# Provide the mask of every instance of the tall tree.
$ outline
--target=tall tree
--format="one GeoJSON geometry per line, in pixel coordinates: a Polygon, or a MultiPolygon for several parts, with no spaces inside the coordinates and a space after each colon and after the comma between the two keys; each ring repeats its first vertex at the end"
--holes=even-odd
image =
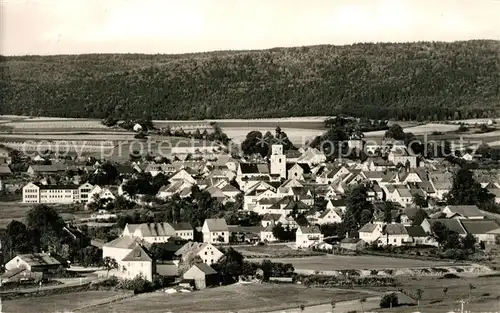
{"type": "Polygon", "coordinates": [[[474,179],[473,174],[469,169],[461,168],[454,175],[452,187],[446,197],[447,204],[452,205],[472,205],[477,204],[480,208],[485,208],[493,202],[494,196],[487,191],[486,189],[481,187],[481,184],[474,179]]]}

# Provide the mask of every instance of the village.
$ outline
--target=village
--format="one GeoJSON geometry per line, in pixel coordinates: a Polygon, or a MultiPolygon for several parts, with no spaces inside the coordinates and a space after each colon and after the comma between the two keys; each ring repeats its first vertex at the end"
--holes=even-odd
{"type": "Polygon", "coordinates": [[[86,157],[75,158],[59,157],[57,153],[41,154],[27,160],[10,148],[0,158],[0,190],[5,200],[17,192],[19,204],[32,207],[30,214],[37,216],[42,226],[28,226],[40,232],[41,238],[37,244],[19,249],[18,240],[30,237],[16,228],[27,226],[15,220],[8,225],[2,244],[4,264],[1,284],[33,288],[32,283],[60,276],[62,272],[93,273],[85,281],[98,283],[113,277],[124,280],[141,280],[164,288],[173,284],[188,290],[198,290],[238,281],[245,277],[260,277],[265,281],[292,281],[296,273],[329,272],[345,268],[328,255],[338,255],[354,258],[359,255],[376,253],[388,258],[398,255],[402,258],[422,257],[446,259],[450,261],[474,259],[480,254],[484,260],[498,252],[500,229],[498,206],[500,202],[500,177],[497,169],[484,170],[464,165],[480,162],[484,157],[469,151],[455,157],[426,158],[416,154],[402,141],[389,138],[380,145],[367,145],[360,137],[352,136],[347,143],[349,148],[367,151],[364,158],[331,158],[322,150],[308,146],[286,150],[287,142],[278,126],[275,140],[266,146],[266,153],[247,155],[230,154],[221,144],[187,145],[172,148],[171,159],[158,156],[130,156],[130,161],[122,162],[86,157]],[[43,232],[55,225],[45,219],[54,219],[54,214],[68,211],[76,213],[64,220],[55,233],[62,240],[46,239],[43,232]],[[281,261],[313,257],[324,265],[321,269],[281,261]],[[10,169],[15,162],[25,162],[26,172],[14,174],[10,169]],[[228,269],[227,263],[234,263],[238,269],[228,269]],[[269,267],[263,265],[272,260],[269,267]]]}

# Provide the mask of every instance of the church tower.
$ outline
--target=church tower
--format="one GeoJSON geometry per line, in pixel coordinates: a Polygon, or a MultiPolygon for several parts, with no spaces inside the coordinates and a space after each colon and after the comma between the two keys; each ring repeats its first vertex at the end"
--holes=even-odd
{"type": "Polygon", "coordinates": [[[272,149],[270,159],[270,174],[273,175],[278,175],[282,178],[286,178],[286,157],[283,153],[283,145],[272,145],[272,149]]]}

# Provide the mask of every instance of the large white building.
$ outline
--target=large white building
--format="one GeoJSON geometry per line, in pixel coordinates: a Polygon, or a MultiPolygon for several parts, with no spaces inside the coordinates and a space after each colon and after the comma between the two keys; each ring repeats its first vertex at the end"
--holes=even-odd
{"type": "Polygon", "coordinates": [[[23,203],[34,203],[57,204],[87,203],[89,198],[89,195],[93,187],[91,184],[87,183],[80,185],[45,185],[34,183],[29,183],[23,187],[23,203]]]}

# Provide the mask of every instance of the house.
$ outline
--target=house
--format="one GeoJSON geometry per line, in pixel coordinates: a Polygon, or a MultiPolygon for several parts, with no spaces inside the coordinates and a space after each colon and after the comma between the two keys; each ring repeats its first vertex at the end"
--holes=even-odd
{"type": "Polygon", "coordinates": [[[287,164],[287,178],[289,179],[293,179],[302,181],[305,180],[305,176],[310,177],[311,173],[311,169],[309,165],[310,164],[302,163],[298,163],[294,164],[287,164]]]}
{"type": "Polygon", "coordinates": [[[182,239],[187,240],[194,240],[194,231],[192,226],[188,223],[173,223],[169,224],[171,225],[175,232],[175,236],[182,239]]]}
{"type": "Polygon", "coordinates": [[[119,262],[132,251],[135,247],[141,243],[141,240],[138,238],[130,236],[121,236],[109,242],[104,244],[102,248],[103,254],[103,258],[109,257],[119,262]]]}
{"type": "Polygon", "coordinates": [[[340,214],[336,211],[333,209],[326,209],[323,213],[319,214],[319,216],[315,219],[314,224],[321,225],[325,224],[340,223],[342,222],[342,218],[340,214]]]}
{"type": "Polygon", "coordinates": [[[324,237],[321,233],[319,227],[315,226],[299,226],[296,232],[296,248],[307,248],[314,244],[322,242],[324,237]]]}
{"type": "Polygon", "coordinates": [[[303,152],[301,156],[297,158],[297,163],[305,163],[310,165],[314,165],[319,164],[326,162],[326,158],[327,159],[325,154],[319,150],[315,148],[309,148],[303,152]]]}
{"type": "Polygon", "coordinates": [[[447,205],[442,211],[442,213],[446,214],[446,217],[452,219],[450,218],[463,219],[483,219],[486,217],[485,216],[479,209],[476,205],[447,205]]]}
{"type": "Polygon", "coordinates": [[[433,246],[437,247],[439,244],[435,239],[435,238],[425,231],[423,227],[419,225],[416,225],[412,226],[405,226],[407,232],[412,239],[412,244],[416,246],[433,246]]]}
{"type": "Polygon", "coordinates": [[[382,234],[382,225],[380,224],[368,223],[358,230],[359,238],[363,240],[365,243],[370,244],[378,240],[379,238],[382,234]]]}
{"type": "MultiPolygon", "coordinates": [[[[106,199],[111,201],[112,200],[116,199],[115,195],[113,193],[110,189],[101,187],[96,185],[96,187],[95,185],[87,196],[88,200],[88,204],[93,202],[97,199],[102,200],[106,199]]],[[[80,199],[82,203],[86,197],[84,195],[86,190],[82,190],[82,188],[79,188],[80,194],[80,199]]]]}
{"type": "MultiPolygon", "coordinates": [[[[252,185],[252,182],[256,182],[262,180],[270,181],[271,177],[270,168],[268,164],[264,163],[240,163],[237,170],[236,181],[242,190],[246,191],[248,185],[252,185]]],[[[284,163],[285,167],[286,170],[286,163],[284,163]]]]}
{"type": "Polygon", "coordinates": [[[180,257],[184,260],[188,259],[189,257],[194,255],[199,256],[204,263],[209,264],[213,264],[217,262],[223,255],[223,253],[210,243],[188,242],[178,250],[175,253],[175,255],[180,257]]]}
{"type": "Polygon", "coordinates": [[[412,240],[406,229],[404,225],[399,223],[387,224],[383,229],[382,234],[377,241],[377,243],[386,246],[390,245],[395,246],[401,246],[406,245],[412,242],[412,240]]]}
{"type": "Polygon", "coordinates": [[[32,176],[46,175],[55,174],[60,174],[65,172],[66,168],[67,167],[63,164],[60,163],[56,163],[52,165],[30,165],[26,173],[32,176]]]}
{"type": "Polygon", "coordinates": [[[274,237],[274,236],[272,231],[274,227],[274,225],[272,224],[268,225],[268,226],[261,230],[260,235],[260,241],[265,242],[273,242],[278,240],[274,237]]]}
{"type": "Polygon", "coordinates": [[[198,263],[193,265],[190,269],[185,272],[183,276],[184,279],[193,281],[195,288],[199,290],[204,289],[209,286],[218,285],[218,277],[217,273],[213,268],[208,265],[204,263],[198,263]]]}
{"type": "Polygon", "coordinates": [[[203,237],[203,241],[209,243],[229,243],[229,231],[225,219],[206,219],[203,225],[202,229],[203,237]]]}
{"type": "Polygon", "coordinates": [[[30,254],[20,254],[15,257],[5,264],[6,271],[9,271],[17,269],[25,269],[26,273],[40,273],[44,276],[53,274],[57,273],[60,269],[64,267],[62,263],[48,253],[32,253],[30,254]]]}
{"type": "Polygon", "coordinates": [[[411,155],[409,149],[405,147],[393,147],[390,152],[388,156],[388,160],[396,165],[399,164],[403,164],[401,165],[406,166],[409,168],[416,168],[418,167],[417,162],[417,156],[413,154],[414,155],[411,155]]]}
{"type": "Polygon", "coordinates": [[[275,214],[267,213],[262,216],[261,225],[265,228],[269,226],[270,225],[277,225],[277,221],[279,220],[282,215],[280,214],[275,214]]]}
{"type": "Polygon", "coordinates": [[[148,281],[153,281],[153,275],[156,271],[155,266],[155,261],[143,246],[137,244],[119,263],[119,269],[122,278],[132,279],[139,276],[143,278],[148,281]]]}
{"type": "Polygon", "coordinates": [[[460,222],[468,234],[472,234],[476,239],[478,243],[487,244],[495,244],[497,236],[500,236],[500,225],[496,221],[492,220],[473,220],[461,219],[460,222]]]}
{"type": "Polygon", "coordinates": [[[122,236],[131,236],[139,239],[142,241],[150,243],[164,243],[168,242],[169,238],[176,236],[176,232],[174,228],[168,223],[153,223],[131,224],[126,224],[122,236]]]}
{"type": "Polygon", "coordinates": [[[443,224],[449,231],[452,231],[456,233],[461,237],[465,237],[467,234],[467,232],[462,225],[459,219],[436,219],[430,218],[428,219],[424,219],[424,220],[421,224],[422,227],[426,233],[433,233],[433,228],[434,224],[439,223],[443,224]]]}
{"type": "Polygon", "coordinates": [[[365,244],[365,243],[362,239],[356,238],[344,238],[344,239],[340,241],[340,248],[345,250],[356,251],[362,250],[365,244]]]}
{"type": "Polygon", "coordinates": [[[32,183],[28,183],[22,190],[23,196],[23,203],[40,203],[67,204],[76,203],[80,202],[79,197],[79,185],[45,185],[32,183]]]}
{"type": "Polygon", "coordinates": [[[6,164],[0,164],[0,177],[6,177],[12,175],[12,173],[8,165],[6,164]]]}

